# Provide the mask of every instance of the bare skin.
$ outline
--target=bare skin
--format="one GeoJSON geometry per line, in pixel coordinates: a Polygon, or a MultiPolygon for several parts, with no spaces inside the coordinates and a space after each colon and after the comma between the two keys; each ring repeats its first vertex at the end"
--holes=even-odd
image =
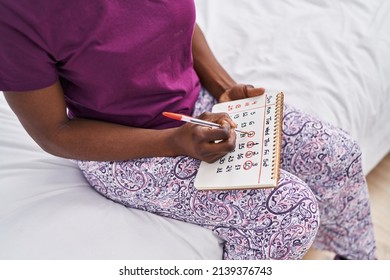
{"type": "MultiPolygon", "coordinates": [[[[208,162],[213,162],[223,156],[235,147],[236,136],[234,130],[235,125],[228,115],[223,113],[204,113],[199,118],[221,124],[221,128],[211,129],[188,123],[176,128],[160,130],[136,128],[105,122],[86,119],[69,119],[66,113],[66,107],[63,90],[59,82],[56,83],[45,88],[31,91],[19,92],[4,92],[5,98],[30,136],[47,152],[57,156],[75,159],[104,161],[113,160],[125,160],[146,157],[185,155],[208,162]],[[215,140],[222,140],[216,144],[215,140]]],[[[231,78],[217,61],[209,48],[201,30],[196,25],[193,37],[193,47],[194,67],[202,83],[220,102],[224,102],[264,94],[264,89],[238,84],[231,78]]]]}

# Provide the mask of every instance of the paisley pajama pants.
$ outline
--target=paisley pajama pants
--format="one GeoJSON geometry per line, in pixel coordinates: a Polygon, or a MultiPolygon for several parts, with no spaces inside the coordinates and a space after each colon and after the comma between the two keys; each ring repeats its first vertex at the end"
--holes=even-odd
{"type": "MultiPolygon", "coordinates": [[[[104,196],[123,205],[182,221],[199,225],[212,231],[225,241],[223,259],[301,259],[311,246],[331,251],[351,259],[375,259],[375,244],[368,192],[361,164],[361,153],[357,144],[342,130],[320,121],[289,106],[285,106],[284,111],[281,170],[278,187],[274,189],[262,189],[215,191],[197,191],[193,184],[200,162],[195,159],[183,156],[146,158],[115,162],[77,161],[78,165],[93,188],[104,196]]],[[[194,116],[210,110],[215,101],[206,91],[202,90],[195,107],[194,116]]]]}

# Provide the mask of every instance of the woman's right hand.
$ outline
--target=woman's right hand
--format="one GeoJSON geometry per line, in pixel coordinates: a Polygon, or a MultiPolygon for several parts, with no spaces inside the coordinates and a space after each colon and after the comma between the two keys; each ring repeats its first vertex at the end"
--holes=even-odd
{"type": "Polygon", "coordinates": [[[188,156],[210,163],[214,162],[222,157],[235,148],[236,134],[234,130],[236,125],[226,113],[207,113],[202,114],[197,118],[220,124],[222,128],[210,128],[194,124],[187,123],[178,128],[173,141],[178,153],[179,154],[188,156]]]}

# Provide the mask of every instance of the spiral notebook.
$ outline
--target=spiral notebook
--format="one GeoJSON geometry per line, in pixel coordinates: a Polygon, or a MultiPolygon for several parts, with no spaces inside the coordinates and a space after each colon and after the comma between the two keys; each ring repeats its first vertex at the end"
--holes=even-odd
{"type": "Polygon", "coordinates": [[[276,187],[279,177],[279,172],[281,148],[281,137],[283,110],[284,94],[280,92],[278,93],[265,93],[261,96],[234,101],[216,104],[213,108],[212,112],[227,112],[237,125],[237,129],[248,132],[250,134],[237,133],[236,147],[233,151],[211,164],[202,161],[194,182],[195,187],[199,190],[238,189],[263,188],[276,187]]]}

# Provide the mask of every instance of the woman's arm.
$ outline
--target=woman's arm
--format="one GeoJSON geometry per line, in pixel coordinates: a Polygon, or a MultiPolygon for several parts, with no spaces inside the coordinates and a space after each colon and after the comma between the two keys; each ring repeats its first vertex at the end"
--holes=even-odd
{"type": "Polygon", "coordinates": [[[234,148],[235,138],[234,130],[230,129],[232,122],[225,114],[206,114],[201,117],[222,124],[224,128],[218,129],[211,129],[190,124],[186,124],[178,128],[159,130],[135,128],[99,121],[84,119],[68,119],[66,112],[66,108],[63,91],[58,81],[53,85],[43,89],[26,92],[4,92],[5,98],[30,136],[46,151],[55,155],[67,158],[89,160],[126,160],[134,158],[146,157],[186,155],[209,162],[216,160],[234,148]],[[221,143],[215,144],[213,140],[224,139],[221,143]]]}
{"type": "Polygon", "coordinates": [[[202,85],[218,100],[221,95],[227,90],[231,88],[237,84],[234,80],[225,70],[216,59],[209,46],[200,27],[196,24],[193,36],[192,51],[193,53],[194,67],[200,79],[202,85]]]}
{"type": "Polygon", "coordinates": [[[234,80],[219,63],[210,48],[199,26],[196,23],[193,38],[192,49],[194,64],[194,68],[198,75],[202,85],[219,101],[222,102],[260,95],[264,93],[264,88],[255,88],[250,85],[237,84],[234,80]]]}

